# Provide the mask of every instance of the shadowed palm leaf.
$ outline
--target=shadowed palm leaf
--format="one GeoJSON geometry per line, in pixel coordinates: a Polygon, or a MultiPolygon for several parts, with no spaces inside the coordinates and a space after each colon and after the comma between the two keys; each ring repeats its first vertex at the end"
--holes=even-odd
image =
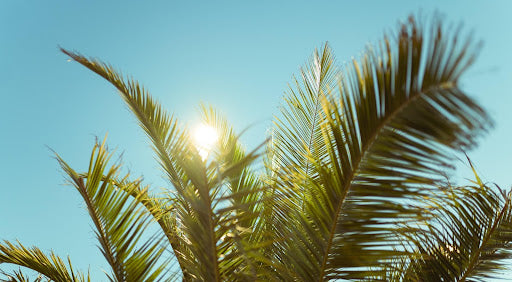
{"type": "Polygon", "coordinates": [[[506,259],[510,259],[512,254],[509,250],[512,239],[512,198],[510,192],[506,193],[500,189],[495,191],[481,182],[480,177],[475,173],[474,185],[459,187],[450,187],[442,192],[439,197],[428,199],[432,215],[429,221],[424,223],[428,228],[412,234],[412,238],[408,238],[412,245],[411,250],[415,251],[416,257],[402,263],[399,267],[401,279],[408,281],[444,281],[484,281],[490,278],[497,278],[497,274],[505,268],[506,259]]]}

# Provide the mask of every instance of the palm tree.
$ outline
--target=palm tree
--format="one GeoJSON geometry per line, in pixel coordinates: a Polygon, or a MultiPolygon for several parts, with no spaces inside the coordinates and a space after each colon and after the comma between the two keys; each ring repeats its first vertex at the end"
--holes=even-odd
{"type": "MultiPolygon", "coordinates": [[[[254,151],[247,152],[226,119],[208,105],[201,108],[204,121],[218,130],[220,138],[206,158],[190,140],[190,132],[168,113],[135,81],[122,76],[109,65],[67,50],[61,50],[72,59],[100,75],[116,87],[149,138],[166,178],[173,185],[169,190],[157,191],[121,172],[121,164],[109,162],[113,154],[102,141],[93,147],[88,171],[79,174],[59,156],[55,156],[71,184],[82,196],[93,223],[101,252],[111,267],[108,279],[114,281],[182,280],[186,281],[267,280],[321,281],[333,279],[403,281],[454,281],[479,280],[491,277],[504,268],[512,240],[512,213],[510,192],[490,187],[481,181],[475,171],[475,180],[466,186],[451,185],[445,172],[452,168],[455,154],[475,147],[477,138],[493,125],[488,116],[458,85],[459,78],[474,60],[478,47],[470,38],[460,38],[457,30],[445,29],[437,18],[421,26],[411,16],[393,37],[385,37],[377,46],[367,48],[360,60],[338,68],[328,44],[316,51],[289,88],[279,115],[275,117],[270,139],[254,151]]],[[[91,279],[51,252],[48,256],[37,248],[6,241],[0,245],[0,263],[13,264],[40,272],[39,280],[82,281],[91,279]]],[[[26,281],[22,270],[4,274],[7,281],[26,281]]]]}

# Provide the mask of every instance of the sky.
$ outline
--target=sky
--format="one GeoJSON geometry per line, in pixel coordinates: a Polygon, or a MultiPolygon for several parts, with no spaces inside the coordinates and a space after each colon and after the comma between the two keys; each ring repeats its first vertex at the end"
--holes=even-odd
{"type": "MultiPolygon", "coordinates": [[[[238,131],[247,130],[242,139],[250,149],[264,141],[268,129],[289,83],[314,50],[328,41],[340,64],[358,57],[368,43],[377,43],[384,33],[396,30],[397,24],[411,13],[429,15],[437,11],[442,14],[448,23],[463,23],[466,30],[485,43],[476,62],[461,80],[462,87],[488,111],[495,121],[495,128],[482,138],[478,149],[468,153],[484,180],[496,183],[506,189],[511,188],[512,126],[512,37],[509,32],[512,27],[512,1],[342,1],[65,1],[1,0],[0,5],[0,99],[0,239],[18,240],[27,246],[36,245],[45,250],[53,250],[61,256],[70,256],[75,268],[85,271],[90,270],[94,281],[105,281],[101,269],[109,269],[96,245],[91,222],[77,191],[67,185],[51,150],[57,151],[75,170],[85,170],[96,137],[102,138],[108,133],[108,145],[123,154],[124,163],[134,176],[143,176],[146,183],[157,187],[166,186],[146,138],[113,87],[99,77],[60,53],[59,46],[101,59],[142,83],[161,104],[184,123],[191,126],[198,122],[198,106],[200,102],[212,104],[228,118],[238,131]]],[[[460,161],[455,177],[462,179],[468,175],[467,165],[460,161]]]]}

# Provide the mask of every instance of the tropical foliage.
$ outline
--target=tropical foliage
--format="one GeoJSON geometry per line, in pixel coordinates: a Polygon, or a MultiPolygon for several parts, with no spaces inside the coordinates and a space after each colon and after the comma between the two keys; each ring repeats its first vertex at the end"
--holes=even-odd
{"type": "MultiPolygon", "coordinates": [[[[157,191],[122,173],[121,163],[111,161],[113,154],[102,141],[94,146],[87,172],[76,172],[60,156],[56,157],[71,184],[81,195],[92,220],[99,248],[111,268],[106,277],[112,281],[182,280],[187,281],[241,281],[248,280],[321,281],[335,279],[405,281],[450,281],[481,280],[493,276],[505,267],[505,259],[509,258],[512,238],[511,193],[483,183],[476,173],[474,181],[464,186],[449,184],[446,171],[452,169],[455,154],[474,148],[479,136],[492,126],[489,116],[459,86],[460,77],[472,63],[478,50],[469,37],[461,38],[459,30],[447,29],[436,19],[420,24],[412,17],[400,25],[397,33],[366,49],[360,60],[338,67],[328,44],[316,51],[294,80],[285,96],[280,115],[276,115],[269,140],[255,150],[247,152],[227,120],[211,107],[202,106],[204,122],[216,128],[220,138],[205,158],[191,140],[190,131],[168,113],[133,79],[123,77],[108,64],[62,49],[70,58],[95,72],[115,86],[149,138],[166,178],[172,186],[165,190],[157,191]]],[[[6,241],[0,244],[0,263],[13,264],[39,272],[38,280],[73,281],[89,281],[89,275],[78,272],[52,252],[48,255],[37,248],[6,241]]],[[[21,270],[4,274],[6,281],[27,281],[21,270]]]]}

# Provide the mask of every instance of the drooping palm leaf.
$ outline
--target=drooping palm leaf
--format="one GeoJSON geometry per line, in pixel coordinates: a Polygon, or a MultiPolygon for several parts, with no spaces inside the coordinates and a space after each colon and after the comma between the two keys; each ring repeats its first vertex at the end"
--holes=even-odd
{"type": "Polygon", "coordinates": [[[153,217],[138,201],[134,201],[130,193],[126,192],[139,187],[139,181],[130,182],[127,176],[119,178],[119,165],[108,167],[108,163],[112,155],[107,152],[104,143],[95,146],[92,152],[87,176],[83,177],[72,169],[63,159],[57,156],[60,165],[69,178],[70,183],[77,189],[84,201],[95,228],[95,232],[99,242],[99,247],[112,269],[109,279],[113,281],[152,281],[160,279],[166,268],[166,263],[162,256],[165,250],[161,236],[149,236],[145,233],[153,217]],[[126,186],[122,189],[118,189],[120,185],[126,186]]]}
{"type": "MultiPolygon", "coordinates": [[[[141,126],[151,140],[159,161],[169,180],[173,185],[181,199],[170,203],[163,202],[163,206],[174,205],[174,211],[189,216],[191,207],[185,198],[194,196],[193,187],[185,183],[191,181],[184,171],[184,166],[176,163],[177,161],[185,162],[188,158],[187,154],[194,152],[189,141],[187,132],[179,129],[177,120],[171,116],[150,96],[148,92],[135,81],[130,79],[127,81],[110,66],[94,59],[88,59],[76,53],[61,49],[66,54],[75,60],[101,76],[111,83],[119,90],[121,95],[139,121],[141,126]]],[[[189,279],[189,274],[195,266],[199,265],[195,259],[199,258],[188,248],[189,242],[170,225],[160,224],[167,236],[182,270],[185,279],[189,279]]],[[[213,260],[209,256],[201,267],[211,265],[213,260]]],[[[209,205],[197,205],[201,209],[208,209],[209,205]]],[[[201,166],[195,157],[196,164],[201,166]]]]}
{"type": "Polygon", "coordinates": [[[89,59],[76,53],[61,49],[61,51],[76,61],[103,77],[119,90],[120,94],[139,121],[141,126],[151,140],[162,166],[164,170],[168,175],[169,179],[176,189],[182,189],[183,184],[179,183],[182,179],[171,157],[170,152],[174,147],[178,147],[184,133],[179,129],[177,121],[174,117],[169,115],[149,94],[146,90],[135,81],[131,79],[126,80],[118,73],[111,66],[94,59],[89,59]]]}
{"type": "Polygon", "coordinates": [[[401,25],[395,40],[385,38],[377,50],[369,48],[363,56],[361,62],[354,62],[352,67],[347,67],[339,83],[339,96],[323,97],[323,110],[327,121],[320,124],[329,157],[319,158],[313,154],[307,155],[314,165],[317,178],[309,177],[310,181],[304,189],[309,189],[314,197],[305,203],[305,210],[294,218],[290,224],[300,224],[302,228],[288,227],[287,234],[298,235],[280,245],[282,257],[303,280],[340,278],[357,279],[366,277],[370,268],[373,272],[391,259],[403,254],[396,236],[398,229],[394,226],[400,222],[416,221],[422,218],[418,208],[413,205],[418,198],[431,196],[436,192],[443,170],[451,167],[452,151],[471,148],[479,134],[489,126],[489,120],[481,108],[458,87],[459,76],[473,62],[475,49],[468,39],[461,42],[457,35],[447,33],[438,20],[430,25],[432,29],[424,32],[411,17],[409,22],[401,25]]]}
{"type": "MultiPolygon", "coordinates": [[[[334,222],[329,222],[331,233],[324,256],[323,273],[344,274],[343,269],[349,267],[375,267],[397,252],[382,247],[387,244],[396,244],[395,237],[390,235],[391,223],[419,220],[418,209],[413,205],[418,197],[429,197],[436,193],[444,170],[451,167],[454,151],[471,148],[479,135],[489,124],[488,118],[480,107],[460,90],[458,83],[460,75],[473,62],[475,52],[468,38],[460,42],[458,35],[447,33],[439,21],[432,23],[432,30],[424,32],[411,17],[409,22],[402,25],[396,41],[385,40],[379,51],[369,50],[359,65],[356,61],[352,70],[341,83],[341,103],[329,103],[326,107],[330,120],[326,128],[326,138],[331,144],[331,159],[337,162],[336,174],[326,175],[326,187],[337,194],[336,201],[329,201],[334,208],[334,222]]],[[[347,277],[357,277],[364,272],[364,268],[346,272],[347,277]]]]}
{"type": "MultiPolygon", "coordinates": [[[[246,178],[248,170],[239,167],[250,165],[256,154],[241,154],[239,145],[232,135],[228,136],[231,140],[223,150],[232,150],[232,152],[221,152],[214,161],[203,160],[189,137],[188,131],[179,129],[176,120],[170,117],[165,112],[138,83],[132,80],[125,81],[113,68],[96,60],[86,58],[81,55],[61,50],[72,58],[105,78],[117,88],[151,140],[161,164],[176,192],[169,195],[169,203],[161,202],[156,207],[172,206],[177,228],[172,230],[164,230],[170,240],[175,254],[182,270],[185,280],[196,279],[217,281],[238,273],[227,269],[241,269],[238,264],[226,263],[229,258],[235,257],[235,250],[241,250],[240,242],[231,237],[239,225],[240,215],[233,217],[234,204],[220,209],[219,204],[227,199],[231,200],[242,193],[230,191],[226,196],[225,183],[240,181],[240,173],[244,174],[244,182],[240,183],[243,187],[255,184],[251,177],[246,178]],[[225,156],[236,157],[231,163],[225,163],[225,156]]],[[[256,217],[255,214],[247,213],[242,216],[256,217]]],[[[252,195],[249,199],[257,199],[252,195]]]]}
{"type": "MultiPolygon", "coordinates": [[[[15,271],[11,274],[0,270],[0,274],[4,275],[5,278],[0,278],[0,282],[31,282],[30,278],[26,275],[20,270],[15,271]]],[[[35,282],[42,282],[44,277],[44,276],[40,274],[32,281],[35,282]]],[[[45,280],[50,281],[48,278],[45,280]]]]}
{"type": "MultiPolygon", "coordinates": [[[[27,248],[20,243],[14,244],[8,241],[4,241],[0,246],[0,264],[4,263],[13,264],[31,269],[41,274],[45,277],[54,281],[90,281],[89,276],[75,271],[72,266],[68,258],[68,267],[60,257],[51,252],[49,256],[45,255],[39,248],[35,247],[27,248]]],[[[7,275],[11,277],[9,281],[26,281],[23,279],[28,279],[20,272],[15,272],[14,275],[7,275]]],[[[38,277],[36,280],[41,281],[38,277]]]]}

